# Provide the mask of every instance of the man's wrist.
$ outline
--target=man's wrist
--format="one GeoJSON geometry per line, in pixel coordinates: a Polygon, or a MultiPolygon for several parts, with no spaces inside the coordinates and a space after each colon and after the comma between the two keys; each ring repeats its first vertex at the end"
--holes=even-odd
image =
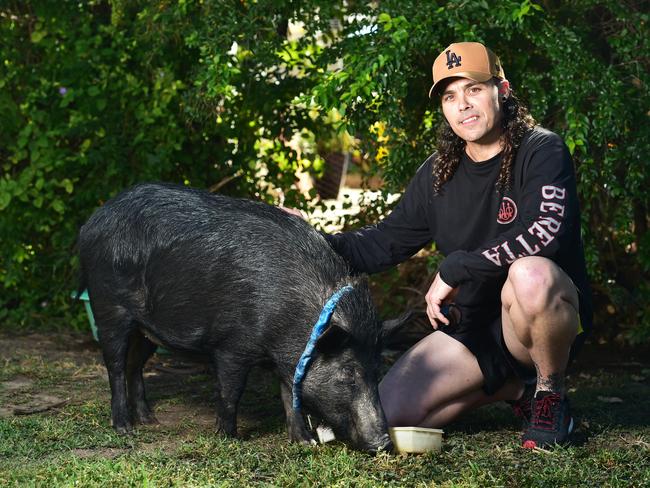
{"type": "Polygon", "coordinates": [[[441,280],[446,284],[452,288],[456,288],[462,280],[458,277],[458,273],[454,272],[457,268],[457,256],[458,256],[455,252],[448,255],[440,264],[438,272],[441,280]]]}

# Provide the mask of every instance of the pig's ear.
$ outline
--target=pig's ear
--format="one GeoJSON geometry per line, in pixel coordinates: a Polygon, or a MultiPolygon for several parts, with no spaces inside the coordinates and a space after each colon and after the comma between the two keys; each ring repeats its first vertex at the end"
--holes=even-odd
{"type": "Polygon", "coordinates": [[[393,319],[386,320],[382,322],[381,331],[381,336],[383,340],[388,337],[396,331],[400,329],[403,325],[411,319],[414,313],[413,310],[407,310],[398,317],[393,319]]]}
{"type": "Polygon", "coordinates": [[[336,351],[340,351],[342,346],[349,338],[349,333],[332,321],[328,327],[318,338],[316,343],[316,347],[318,351],[325,354],[336,351]]]}

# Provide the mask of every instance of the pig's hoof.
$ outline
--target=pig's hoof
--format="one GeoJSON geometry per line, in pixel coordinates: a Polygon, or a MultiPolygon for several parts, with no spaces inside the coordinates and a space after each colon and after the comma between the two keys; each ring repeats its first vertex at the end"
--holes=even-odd
{"type": "Polygon", "coordinates": [[[153,413],[149,412],[145,413],[144,413],[137,415],[136,419],[136,423],[143,425],[147,425],[158,424],[160,423],[153,413]]]}
{"type": "Polygon", "coordinates": [[[233,438],[237,437],[237,432],[236,428],[226,428],[217,424],[215,430],[217,435],[228,438],[233,438]]]}
{"type": "Polygon", "coordinates": [[[303,445],[308,446],[315,446],[319,443],[311,436],[307,434],[298,435],[294,435],[290,434],[289,437],[290,441],[303,445]]]}
{"type": "Polygon", "coordinates": [[[127,424],[116,426],[114,426],[114,429],[118,434],[123,435],[132,435],[133,433],[133,427],[132,425],[127,423],[127,424]]]}
{"type": "Polygon", "coordinates": [[[292,442],[296,442],[304,446],[310,447],[314,447],[318,446],[318,442],[314,439],[312,438],[310,439],[303,439],[295,440],[292,442]]]}

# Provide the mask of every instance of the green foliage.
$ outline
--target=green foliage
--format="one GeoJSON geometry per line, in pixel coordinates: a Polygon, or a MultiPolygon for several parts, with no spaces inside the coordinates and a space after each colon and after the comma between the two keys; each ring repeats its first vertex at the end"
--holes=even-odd
{"type": "MultiPolygon", "coordinates": [[[[540,123],[563,135],[576,161],[589,266],[598,296],[613,302],[617,323],[629,328],[635,341],[650,338],[650,301],[642,286],[650,272],[650,236],[648,229],[647,156],[650,152],[648,68],[648,15],[640,5],[613,1],[537,2],[529,0],[424,2],[408,0],[373,2],[274,2],[269,0],[137,1],[13,0],[0,6],[0,121],[0,237],[1,313],[31,325],[39,316],[68,318],[67,294],[74,286],[74,242],[77,228],[100,203],[137,180],[168,180],[305,208],[306,202],[295,186],[296,171],[322,172],[323,160],[318,151],[341,134],[353,134],[366,175],[382,174],[386,192],[400,191],[423,159],[435,149],[435,132],[441,116],[436,100],[427,100],[432,61],[441,48],[456,40],[479,40],[492,47],[502,59],[509,79],[540,123]]],[[[371,218],[388,210],[378,202],[362,214],[371,218]]]]}

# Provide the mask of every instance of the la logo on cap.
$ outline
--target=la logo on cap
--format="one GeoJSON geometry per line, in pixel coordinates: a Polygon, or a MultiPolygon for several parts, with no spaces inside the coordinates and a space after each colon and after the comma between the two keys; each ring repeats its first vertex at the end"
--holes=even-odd
{"type": "Polygon", "coordinates": [[[447,50],[446,52],[447,66],[448,69],[452,69],[455,63],[455,67],[460,67],[461,65],[462,57],[457,55],[453,52],[451,50],[447,50]]]}

